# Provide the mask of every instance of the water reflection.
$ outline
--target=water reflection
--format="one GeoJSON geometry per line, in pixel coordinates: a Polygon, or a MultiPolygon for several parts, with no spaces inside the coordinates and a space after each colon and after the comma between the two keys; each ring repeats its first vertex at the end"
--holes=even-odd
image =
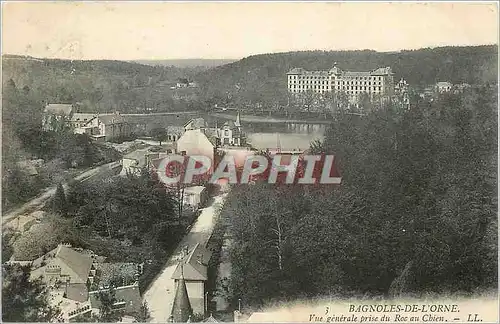
{"type": "Polygon", "coordinates": [[[283,150],[293,150],[295,149],[302,150],[306,149],[310,147],[310,143],[315,140],[320,140],[324,137],[319,134],[305,134],[283,133],[247,133],[247,137],[252,146],[258,149],[275,149],[279,147],[283,150]]]}
{"type": "MultiPolygon", "coordinates": [[[[246,134],[249,142],[257,149],[276,148],[279,146],[282,150],[305,149],[309,148],[311,142],[317,140],[322,140],[327,126],[323,124],[302,124],[288,123],[242,122],[242,129],[246,134]]],[[[218,118],[216,122],[220,125],[227,121],[227,119],[218,118]]],[[[214,124],[216,120],[212,119],[209,123],[214,124]]]]}

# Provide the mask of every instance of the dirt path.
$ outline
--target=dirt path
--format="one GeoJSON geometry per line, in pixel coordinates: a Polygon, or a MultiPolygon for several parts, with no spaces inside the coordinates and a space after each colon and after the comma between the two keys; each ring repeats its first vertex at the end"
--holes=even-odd
{"type": "MultiPolygon", "coordinates": [[[[54,195],[56,190],[56,186],[47,189],[40,195],[27,202],[23,205],[17,209],[13,210],[2,216],[2,226],[4,226],[8,223],[13,220],[18,216],[34,211],[42,207],[48,199],[54,195]]],[[[92,169],[84,172],[78,176],[73,179],[82,182],[86,181],[90,179],[103,172],[110,170],[119,166],[121,161],[116,161],[92,169]]],[[[67,184],[63,186],[67,189],[67,184]]]]}

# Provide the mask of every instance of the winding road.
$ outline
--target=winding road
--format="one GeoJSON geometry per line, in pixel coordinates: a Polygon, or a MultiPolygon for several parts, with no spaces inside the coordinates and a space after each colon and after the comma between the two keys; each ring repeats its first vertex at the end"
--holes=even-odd
{"type": "MultiPolygon", "coordinates": [[[[54,187],[47,188],[43,193],[29,201],[17,209],[13,210],[2,216],[2,226],[4,226],[8,223],[14,219],[19,216],[36,210],[40,208],[55,194],[57,186],[52,186],[54,187]]],[[[102,165],[84,172],[74,178],[74,180],[82,182],[89,180],[97,175],[107,171],[112,170],[120,166],[120,161],[117,161],[102,165]]],[[[64,186],[65,190],[67,187],[67,183],[64,186]]]]}

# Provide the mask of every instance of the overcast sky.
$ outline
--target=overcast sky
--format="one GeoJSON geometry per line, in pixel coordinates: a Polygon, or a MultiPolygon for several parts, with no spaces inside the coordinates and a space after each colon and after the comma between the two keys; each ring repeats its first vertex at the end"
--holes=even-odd
{"type": "Polygon", "coordinates": [[[117,59],[122,60],[145,59],[214,58],[240,58],[254,54],[302,50],[370,49],[383,51],[452,45],[469,45],[498,44],[498,6],[494,3],[369,3],[280,3],[276,2],[242,3],[225,2],[213,3],[171,3],[149,2],[94,3],[90,2],[68,3],[27,2],[21,3],[2,3],[2,53],[19,54],[41,57],[81,59],[117,59]]]}

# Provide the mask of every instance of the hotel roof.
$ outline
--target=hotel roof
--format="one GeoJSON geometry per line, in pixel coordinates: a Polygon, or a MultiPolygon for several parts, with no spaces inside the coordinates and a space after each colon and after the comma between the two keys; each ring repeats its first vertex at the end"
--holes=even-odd
{"type": "Polygon", "coordinates": [[[294,68],[290,70],[287,74],[297,74],[318,75],[322,75],[326,76],[332,74],[342,74],[350,76],[360,76],[381,75],[385,75],[392,74],[391,68],[389,67],[378,68],[372,71],[344,71],[340,69],[336,66],[328,71],[308,71],[302,68],[294,68]]]}

